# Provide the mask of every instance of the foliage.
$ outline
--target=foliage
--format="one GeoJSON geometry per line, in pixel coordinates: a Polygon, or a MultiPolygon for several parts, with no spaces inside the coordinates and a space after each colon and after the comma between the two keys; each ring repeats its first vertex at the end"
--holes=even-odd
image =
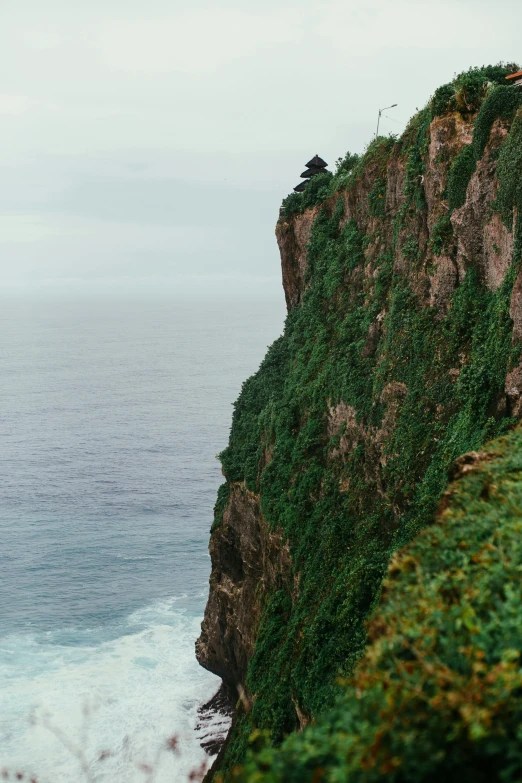
{"type": "Polygon", "coordinates": [[[358,162],[360,158],[359,154],[353,153],[348,152],[344,156],[337,159],[336,164],[336,169],[335,174],[340,174],[338,173],[345,172],[350,173],[358,162]]]}
{"type": "Polygon", "coordinates": [[[336,707],[314,726],[287,739],[280,751],[273,751],[259,732],[252,737],[250,758],[245,768],[232,777],[239,781],[301,783],[385,780],[398,783],[441,780],[479,783],[519,781],[522,764],[522,689],[520,607],[522,596],[522,432],[521,428],[486,447],[485,451],[461,462],[467,472],[447,492],[437,521],[391,560],[380,603],[368,626],[370,645],[336,707]]]}
{"type": "Polygon", "coordinates": [[[230,484],[227,482],[221,484],[218,490],[216,502],[214,508],[214,519],[211,531],[213,532],[221,523],[223,518],[223,514],[230,495],[230,484]]]}
{"type": "Polygon", "coordinates": [[[395,145],[394,136],[375,138],[370,142],[361,156],[352,154],[348,152],[336,170],[330,184],[330,194],[333,195],[344,189],[349,190],[356,185],[359,179],[370,170],[374,175],[378,172],[385,176],[386,167],[395,145]]]}
{"type": "Polygon", "coordinates": [[[476,168],[476,164],[473,147],[470,143],[462,149],[455,159],[448,174],[447,193],[450,212],[460,207],[465,203],[468,184],[476,168]]]}
{"type": "Polygon", "coordinates": [[[302,202],[302,193],[291,192],[283,201],[281,208],[281,216],[285,219],[290,219],[293,215],[302,213],[304,210],[302,202]]]}
{"type": "Polygon", "coordinates": [[[419,256],[419,246],[417,238],[413,234],[409,234],[401,249],[404,257],[408,260],[414,262],[418,260],[419,256]]]}
{"type": "Polygon", "coordinates": [[[230,444],[219,456],[222,463],[223,470],[229,482],[246,480],[247,485],[255,486],[257,477],[258,465],[262,450],[262,438],[264,422],[270,420],[273,399],[282,393],[284,382],[288,369],[287,364],[288,346],[284,338],[279,338],[270,348],[257,373],[243,384],[240,396],[235,403],[230,444]],[[261,410],[264,414],[261,420],[258,419],[261,410]]]}
{"type": "Polygon", "coordinates": [[[517,110],[522,104],[522,91],[515,87],[502,85],[497,87],[491,91],[481,107],[475,122],[473,138],[472,142],[474,155],[476,162],[481,159],[488,141],[493,123],[498,119],[505,120],[512,120],[517,110]]]}
{"type": "Polygon", "coordinates": [[[295,214],[303,213],[304,211],[313,207],[325,200],[330,194],[329,185],[333,175],[328,171],[311,177],[306,186],[304,191],[297,193],[292,193],[283,200],[282,207],[282,215],[286,220],[295,214]]]}
{"type": "Polygon", "coordinates": [[[431,108],[434,116],[438,116],[450,111],[458,111],[465,114],[475,112],[479,109],[491,86],[497,84],[506,85],[506,76],[520,69],[516,64],[500,64],[472,68],[454,77],[453,81],[438,88],[435,92],[431,102],[431,108]]]}
{"type": "Polygon", "coordinates": [[[395,147],[395,137],[391,136],[384,137],[380,136],[368,144],[363,154],[355,164],[352,170],[352,178],[351,182],[355,185],[355,182],[369,171],[374,172],[377,176],[385,174],[387,165],[391,154],[395,147]]]}
{"type": "Polygon", "coordinates": [[[325,172],[311,178],[307,186],[302,195],[303,206],[304,210],[312,208],[326,199],[330,195],[329,186],[332,175],[330,172],[325,172]]]}
{"type": "Polygon", "coordinates": [[[517,261],[522,257],[522,222],[521,218],[522,212],[522,178],[520,174],[522,170],[522,109],[519,109],[514,121],[509,135],[500,151],[497,168],[497,174],[499,181],[499,189],[496,203],[496,207],[500,212],[508,228],[512,229],[514,210],[517,209],[517,219],[514,256],[517,261]]]}
{"type": "Polygon", "coordinates": [[[406,171],[406,179],[404,191],[407,199],[405,211],[409,209],[418,212],[424,211],[426,207],[425,193],[422,184],[425,168],[425,161],[429,142],[428,131],[432,118],[431,108],[428,106],[413,117],[406,129],[401,140],[401,145],[407,154],[406,171]]]}
{"type": "Polygon", "coordinates": [[[386,181],[382,178],[377,178],[373,188],[368,196],[368,206],[370,214],[375,217],[384,217],[385,213],[386,195],[386,181]]]}
{"type": "Polygon", "coordinates": [[[450,83],[437,88],[432,99],[431,106],[432,112],[434,117],[444,114],[450,107],[454,109],[455,105],[454,101],[455,91],[454,84],[450,83]]]}
{"type": "Polygon", "coordinates": [[[477,111],[482,101],[487,93],[488,81],[481,72],[474,71],[463,73],[456,82],[456,91],[453,99],[456,105],[457,110],[463,113],[477,111]]]}
{"type": "Polygon", "coordinates": [[[432,228],[430,240],[430,245],[435,256],[440,256],[447,246],[453,235],[453,230],[449,215],[442,215],[432,228]]]}
{"type": "Polygon", "coordinates": [[[447,187],[448,202],[451,211],[462,206],[465,202],[467,187],[476,167],[477,162],[481,159],[490,136],[492,126],[496,119],[511,120],[522,103],[522,91],[508,86],[499,86],[491,90],[487,98],[482,104],[475,123],[472,143],[461,150],[450,169],[447,187]]]}

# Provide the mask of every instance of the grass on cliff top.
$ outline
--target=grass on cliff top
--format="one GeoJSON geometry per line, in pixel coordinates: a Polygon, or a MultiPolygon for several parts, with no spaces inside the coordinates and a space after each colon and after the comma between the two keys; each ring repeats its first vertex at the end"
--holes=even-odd
{"type": "Polygon", "coordinates": [[[433,115],[438,116],[448,112],[457,111],[463,114],[471,114],[477,112],[489,90],[496,85],[506,85],[506,76],[519,70],[520,66],[515,63],[501,63],[471,68],[455,76],[452,81],[438,88],[435,92],[431,102],[433,115]]]}
{"type": "Polygon", "coordinates": [[[368,623],[369,645],[337,706],[303,733],[290,736],[277,751],[266,745],[266,735],[259,731],[252,736],[250,757],[243,769],[237,770],[231,779],[251,783],[326,783],[386,781],[401,783],[441,781],[479,783],[519,781],[522,762],[522,630],[519,617],[522,603],[522,428],[518,428],[510,434],[487,445],[483,451],[458,461],[459,477],[445,494],[435,522],[392,558],[384,584],[381,601],[368,623]]]}

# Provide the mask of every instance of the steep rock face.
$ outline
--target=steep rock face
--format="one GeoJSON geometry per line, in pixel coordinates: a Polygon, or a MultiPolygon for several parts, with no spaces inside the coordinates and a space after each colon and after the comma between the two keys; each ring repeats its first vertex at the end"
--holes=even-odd
{"type": "Polygon", "coordinates": [[[240,760],[251,728],[268,728],[277,739],[305,725],[331,702],[338,673],[349,673],[365,646],[365,621],[375,600],[391,551],[428,522],[445,485],[447,470],[454,459],[504,431],[506,417],[522,414],[522,281],[517,208],[511,225],[495,206],[502,188],[496,166],[512,124],[504,118],[492,122],[484,148],[470,171],[454,184],[462,156],[472,148],[477,115],[450,111],[434,117],[425,109],[397,142],[377,140],[351,175],[332,195],[305,211],[283,212],[276,227],[289,319],[285,335],[273,345],[258,373],[246,383],[236,408],[229,446],[221,456],[230,494],[221,520],[212,531],[210,594],[197,650],[198,660],[232,686],[242,685],[252,709],[237,719],[224,768],[240,760]]]}
{"type": "MultiPolygon", "coordinates": [[[[431,305],[443,310],[455,288],[470,266],[476,266],[490,289],[497,290],[513,260],[513,231],[507,228],[499,214],[492,211],[498,189],[498,181],[495,176],[498,151],[508,132],[508,124],[499,120],[494,123],[485,152],[470,180],[465,203],[451,215],[453,237],[441,253],[436,254],[430,244],[434,228],[441,218],[449,214],[446,192],[449,170],[458,153],[473,140],[474,116],[463,117],[456,113],[434,119],[429,128],[425,171],[417,177],[426,202],[426,212],[412,215],[402,227],[394,252],[396,269],[410,277],[417,290],[426,294],[431,305]],[[419,256],[423,257],[422,269],[415,270],[411,258],[405,257],[403,247],[414,240],[419,256]]],[[[369,166],[354,187],[344,193],[345,209],[341,226],[354,219],[362,233],[373,239],[365,250],[366,261],[372,261],[393,243],[393,224],[405,201],[406,158],[398,148],[393,153],[386,165],[385,220],[378,220],[371,215],[368,204],[370,194],[379,171],[379,165],[369,166]]],[[[282,277],[288,309],[292,309],[300,302],[306,287],[307,250],[311,229],[319,208],[314,208],[288,219],[283,218],[278,221],[276,235],[281,255],[282,277]]]]}
{"type": "MultiPolygon", "coordinates": [[[[446,194],[449,170],[458,153],[472,141],[475,116],[464,117],[456,112],[450,115],[435,118],[429,126],[425,172],[417,177],[426,202],[425,214],[412,215],[401,228],[398,238],[394,243],[394,222],[405,202],[406,159],[399,149],[394,151],[386,166],[385,219],[378,221],[370,215],[368,206],[369,196],[378,173],[378,166],[369,166],[356,184],[344,194],[345,206],[341,227],[351,220],[355,220],[361,232],[370,239],[363,253],[368,263],[366,275],[374,274],[371,264],[390,248],[394,254],[394,267],[397,272],[407,275],[415,292],[442,314],[446,313],[452,295],[470,267],[475,267],[489,289],[494,292],[500,287],[513,261],[514,243],[514,230],[507,227],[494,207],[499,185],[495,174],[499,150],[509,131],[509,122],[498,120],[494,122],[486,148],[468,185],[465,203],[450,215],[446,194]],[[433,231],[444,216],[451,216],[452,235],[437,254],[433,247],[433,231]],[[403,251],[414,243],[418,257],[424,258],[422,265],[415,264],[403,251]]],[[[282,278],[288,310],[298,305],[305,291],[308,263],[307,246],[318,207],[288,219],[282,218],[277,223],[276,234],[281,256],[282,278]]],[[[514,340],[522,339],[522,273],[514,287],[510,313],[514,323],[514,340]]],[[[522,390],[511,380],[507,394],[511,407],[519,409],[522,390]]],[[[381,331],[382,313],[369,328],[368,351],[381,331]]],[[[335,197],[324,205],[332,210],[335,197]]]]}
{"type": "Polygon", "coordinates": [[[502,222],[500,215],[491,212],[499,186],[495,174],[498,151],[507,134],[507,127],[498,120],[493,126],[489,142],[482,158],[478,163],[469,183],[464,204],[461,208],[455,210],[451,218],[457,246],[456,262],[461,278],[472,264],[477,267],[489,288],[494,291],[500,286],[511,264],[513,253],[513,235],[502,222]]]}
{"type": "Polygon", "coordinates": [[[317,209],[310,209],[305,214],[297,216],[290,222],[281,222],[277,224],[276,237],[280,252],[282,264],[282,278],[286,301],[288,309],[295,307],[299,302],[305,288],[305,277],[307,260],[306,251],[313,222],[317,213],[317,209]]]}
{"type": "Polygon", "coordinates": [[[243,484],[232,484],[221,524],[211,537],[210,550],[212,565],[209,599],[206,607],[201,634],[196,645],[196,656],[202,666],[222,678],[233,692],[245,682],[248,664],[252,655],[260,619],[263,600],[268,592],[288,586],[291,565],[288,544],[283,543],[281,535],[270,530],[261,513],[258,495],[247,490],[243,484]]]}

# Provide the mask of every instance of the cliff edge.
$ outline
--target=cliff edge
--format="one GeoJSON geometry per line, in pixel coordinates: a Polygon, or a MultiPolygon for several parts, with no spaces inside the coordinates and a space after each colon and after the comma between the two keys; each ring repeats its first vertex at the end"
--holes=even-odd
{"type": "MultiPolygon", "coordinates": [[[[315,721],[339,699],[339,678],[349,680],[368,643],[367,620],[379,604],[382,582],[394,553],[432,523],[454,460],[510,430],[522,412],[522,222],[519,217],[522,206],[522,90],[504,84],[509,69],[498,66],[469,71],[438,90],[400,138],[374,139],[362,157],[347,155],[334,175],[317,175],[304,192],[285,199],[276,231],[288,312],[284,335],[272,345],[257,374],[246,381],[235,407],[230,442],[221,457],[226,483],[220,488],[210,546],[212,565],[209,600],[196,649],[198,660],[241,696],[233,728],[219,766],[227,780],[244,760],[252,732],[270,731],[270,748],[315,721]]],[[[251,780],[262,780],[258,764],[251,780]]],[[[287,767],[280,780],[292,780],[287,767]]],[[[315,770],[328,766],[314,759],[315,770]]]]}

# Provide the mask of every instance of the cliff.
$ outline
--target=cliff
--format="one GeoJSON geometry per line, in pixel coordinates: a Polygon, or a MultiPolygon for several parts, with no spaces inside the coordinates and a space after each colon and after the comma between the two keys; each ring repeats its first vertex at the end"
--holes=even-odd
{"type": "MultiPolygon", "coordinates": [[[[249,780],[342,780],[336,773],[363,769],[364,745],[356,766],[349,767],[357,753],[342,746],[335,773],[332,728],[347,721],[347,712],[321,720],[343,692],[338,679],[348,681],[346,700],[354,693],[353,671],[380,624],[394,625],[379,603],[382,583],[394,553],[430,524],[448,483],[448,471],[460,455],[477,451],[513,426],[522,411],[522,272],[522,223],[518,218],[522,204],[522,90],[504,86],[505,68],[473,69],[439,90],[398,139],[377,138],[360,158],[348,154],[333,177],[317,175],[304,192],[285,199],[276,231],[281,254],[283,283],[289,311],[283,336],[271,347],[257,374],[247,381],[236,404],[229,445],[221,455],[226,484],[220,489],[210,547],[212,566],[209,599],[197,649],[198,660],[242,696],[228,743],[219,765],[227,780],[244,760],[249,740],[269,731],[273,747],[290,734],[281,751],[261,750],[238,775],[249,780]],[[303,752],[306,742],[315,743],[316,755],[303,752]]],[[[407,768],[398,754],[380,759],[376,749],[375,776],[407,768]]],[[[359,715],[360,724],[339,732],[360,733],[368,715],[359,715]]],[[[367,676],[377,691],[383,685],[372,670],[367,676]]],[[[376,653],[367,652],[356,672],[369,657],[375,670],[376,653]]]]}

